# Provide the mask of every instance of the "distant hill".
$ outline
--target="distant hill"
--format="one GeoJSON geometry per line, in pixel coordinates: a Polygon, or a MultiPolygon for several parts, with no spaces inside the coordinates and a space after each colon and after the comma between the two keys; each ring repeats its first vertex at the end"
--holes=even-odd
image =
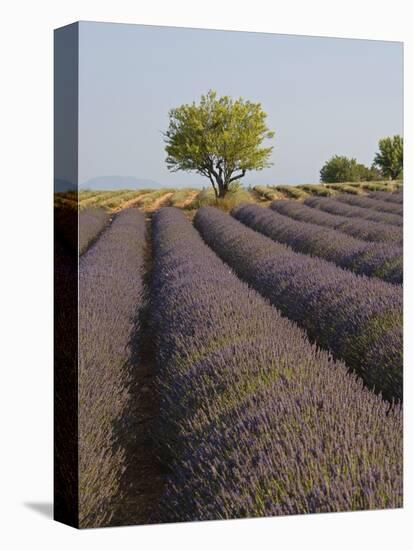
{"type": "Polygon", "coordinates": [[[77,186],[69,181],[61,178],[55,178],[54,181],[54,192],[60,192],[75,191],[77,190],[77,186]]]}
{"type": "Polygon", "coordinates": [[[151,188],[151,189],[162,188],[162,185],[150,179],[143,179],[126,176],[101,176],[99,177],[93,178],[87,181],[80,186],[81,189],[100,190],[132,189],[136,189],[151,188]]]}

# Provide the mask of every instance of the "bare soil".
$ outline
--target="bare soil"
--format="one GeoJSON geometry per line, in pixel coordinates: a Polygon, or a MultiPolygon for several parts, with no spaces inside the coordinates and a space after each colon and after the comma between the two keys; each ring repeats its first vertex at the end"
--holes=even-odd
{"type": "Polygon", "coordinates": [[[139,206],[140,203],[145,195],[146,194],[142,194],[137,197],[131,199],[122,203],[112,210],[113,213],[116,213],[126,208],[134,207],[139,206]]]}
{"type": "Polygon", "coordinates": [[[156,509],[163,490],[165,474],[157,458],[152,438],[154,421],[158,416],[158,401],[155,386],[155,368],[154,359],[155,353],[153,339],[150,328],[150,300],[152,269],[152,250],[150,234],[151,219],[150,214],[147,218],[147,242],[145,268],[146,306],[141,312],[137,321],[136,333],[131,342],[134,358],[131,365],[130,404],[118,432],[118,439],[125,450],[126,456],[126,467],[121,480],[120,497],[114,505],[115,513],[110,525],[148,524],[156,522],[156,509]]]}
{"type": "Polygon", "coordinates": [[[170,199],[173,194],[173,192],[168,192],[163,195],[155,200],[146,210],[148,212],[153,212],[158,209],[164,206],[167,206],[170,199]]]}

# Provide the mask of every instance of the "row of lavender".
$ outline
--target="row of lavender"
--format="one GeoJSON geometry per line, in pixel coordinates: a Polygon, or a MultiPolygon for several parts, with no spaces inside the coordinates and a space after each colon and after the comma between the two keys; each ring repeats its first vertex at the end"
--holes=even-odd
{"type": "Polygon", "coordinates": [[[115,498],[119,499],[120,480],[125,466],[125,454],[122,441],[117,441],[116,432],[123,417],[130,398],[128,390],[131,369],[135,368],[136,347],[139,343],[139,331],[138,314],[144,301],[143,278],[145,238],[145,218],[137,209],[123,210],[80,259],[79,270],[79,504],[80,527],[95,527],[107,524],[111,519],[115,505],[115,498]]]}
{"type": "Polygon", "coordinates": [[[369,194],[370,197],[388,202],[394,203],[397,204],[403,204],[403,191],[400,191],[391,193],[383,191],[376,191],[369,194]]]}
{"type": "MultiPolygon", "coordinates": [[[[153,224],[154,262],[152,323],[156,341],[157,380],[161,403],[156,433],[160,455],[168,471],[159,519],[166,521],[200,520],[395,507],[402,505],[402,423],[400,407],[390,405],[363,387],[360,381],[326,353],[312,346],[302,330],[282,316],[257,293],[239,280],[202,240],[197,232],[177,209],[165,208],[155,214],[153,224]]],[[[228,259],[218,235],[229,234],[226,244],[239,248],[240,224],[226,215],[209,208],[200,210],[196,224],[214,248],[228,259]]],[[[256,260],[270,241],[262,236],[263,242],[253,241],[257,248],[256,260]]],[[[243,260],[250,265],[247,250],[243,260]]]]}
{"type": "Polygon", "coordinates": [[[311,338],[322,347],[330,350],[337,357],[345,361],[348,367],[355,370],[369,387],[383,394],[386,399],[402,400],[402,287],[373,278],[361,277],[322,259],[294,252],[290,248],[252,230],[230,216],[210,207],[203,207],[197,213],[193,222],[208,245],[243,279],[264,296],[285,315],[302,326],[311,338]]]}
{"type": "Polygon", "coordinates": [[[398,245],[389,247],[387,243],[370,243],[355,238],[333,229],[306,222],[300,222],[283,215],[275,211],[252,204],[239,207],[233,210],[234,217],[251,228],[264,234],[276,241],[286,244],[296,251],[317,256],[333,262],[341,267],[349,269],[359,274],[374,276],[395,284],[401,284],[403,276],[403,254],[402,247],[398,245]]]}
{"type": "Polygon", "coordinates": [[[284,215],[300,221],[313,223],[318,225],[332,228],[346,234],[362,240],[374,242],[389,242],[402,243],[403,237],[403,230],[401,226],[399,227],[369,220],[361,219],[339,215],[315,208],[309,206],[297,201],[283,200],[279,200],[271,203],[270,208],[284,215]]]}
{"type": "MultiPolygon", "coordinates": [[[[335,198],[314,197],[305,198],[304,204],[313,208],[317,208],[328,213],[340,216],[351,218],[362,219],[400,227],[403,225],[403,220],[401,215],[378,211],[370,208],[347,204],[335,198]]],[[[363,198],[364,200],[368,200],[367,198],[363,198]]]]}
{"type": "Polygon", "coordinates": [[[110,219],[108,213],[102,208],[87,208],[79,212],[78,222],[79,226],[78,239],[79,254],[83,254],[99,236],[108,224],[110,219]]]}
{"type": "Polygon", "coordinates": [[[403,215],[403,204],[395,204],[390,202],[375,198],[371,197],[342,194],[335,197],[335,199],[345,204],[356,206],[369,209],[378,212],[394,214],[401,216],[403,215]]]}

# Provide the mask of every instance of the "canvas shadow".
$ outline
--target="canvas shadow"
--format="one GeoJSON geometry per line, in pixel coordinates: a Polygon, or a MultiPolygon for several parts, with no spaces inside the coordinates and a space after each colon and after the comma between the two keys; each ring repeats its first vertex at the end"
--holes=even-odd
{"type": "Polygon", "coordinates": [[[27,508],[28,508],[49,519],[53,519],[53,503],[51,502],[24,502],[23,505],[27,508]]]}

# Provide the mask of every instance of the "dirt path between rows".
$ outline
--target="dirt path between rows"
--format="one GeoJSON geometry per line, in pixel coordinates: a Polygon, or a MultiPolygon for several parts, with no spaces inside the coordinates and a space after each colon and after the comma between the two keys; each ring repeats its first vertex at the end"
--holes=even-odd
{"type": "Polygon", "coordinates": [[[175,205],[178,208],[182,208],[182,209],[186,208],[189,204],[191,204],[196,197],[199,193],[199,191],[192,191],[194,192],[190,193],[186,199],[175,205]]]}
{"type": "Polygon", "coordinates": [[[169,200],[173,194],[173,192],[168,192],[163,195],[154,201],[146,210],[146,212],[151,213],[164,206],[167,206],[169,200]]]}
{"type": "Polygon", "coordinates": [[[156,512],[163,488],[165,475],[160,464],[157,459],[153,441],[154,423],[158,417],[158,401],[155,389],[155,367],[154,360],[155,356],[154,341],[150,326],[150,298],[153,260],[152,255],[151,228],[150,214],[147,218],[147,241],[145,259],[144,281],[146,290],[146,306],[141,310],[136,323],[136,332],[131,340],[132,355],[135,359],[131,362],[130,377],[130,405],[124,416],[119,433],[119,439],[126,453],[126,468],[121,480],[121,497],[116,504],[114,516],[110,525],[123,525],[144,524],[156,522],[156,512]]]}
{"type": "Polygon", "coordinates": [[[137,197],[128,200],[122,203],[112,210],[112,213],[117,213],[124,209],[128,208],[133,207],[139,206],[140,203],[145,196],[145,193],[143,193],[137,197]]]}

